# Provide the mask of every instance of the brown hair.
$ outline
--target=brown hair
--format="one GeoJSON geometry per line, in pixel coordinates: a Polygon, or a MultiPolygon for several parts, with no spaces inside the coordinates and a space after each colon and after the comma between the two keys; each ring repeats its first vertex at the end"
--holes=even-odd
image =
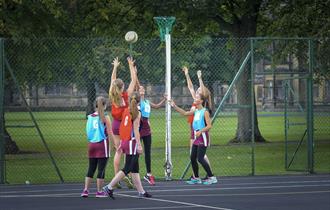
{"type": "Polygon", "coordinates": [[[122,102],[121,100],[122,98],[121,93],[122,95],[122,89],[124,85],[124,82],[120,79],[115,79],[112,83],[111,90],[110,88],[110,93],[109,95],[111,103],[116,104],[114,105],[120,106],[122,102]]]}
{"type": "Polygon", "coordinates": [[[205,93],[203,93],[205,98],[207,99],[208,104],[208,108],[211,112],[213,109],[213,107],[211,94],[210,90],[206,87],[204,87],[205,91],[205,93]]]}
{"type": "Polygon", "coordinates": [[[210,103],[211,96],[210,94],[206,95],[200,94],[200,99],[203,100],[202,105],[202,106],[208,110],[210,114],[210,116],[212,116],[212,112],[211,101],[210,103]]]}
{"type": "Polygon", "coordinates": [[[134,120],[135,120],[139,113],[138,106],[139,101],[140,103],[140,96],[138,92],[133,92],[131,96],[129,107],[130,109],[130,113],[133,121],[134,120]]]}
{"type": "Polygon", "coordinates": [[[101,96],[100,96],[96,98],[96,105],[95,105],[100,118],[102,122],[103,122],[107,121],[105,120],[105,116],[104,109],[105,111],[106,102],[105,98],[101,96]]]}

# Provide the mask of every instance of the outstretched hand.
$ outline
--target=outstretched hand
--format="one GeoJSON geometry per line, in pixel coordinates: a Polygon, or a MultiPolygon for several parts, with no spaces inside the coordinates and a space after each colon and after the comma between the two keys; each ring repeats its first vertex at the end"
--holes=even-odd
{"type": "Polygon", "coordinates": [[[183,65],[182,70],[185,74],[188,74],[188,68],[185,66],[184,67],[183,65]]]}
{"type": "Polygon", "coordinates": [[[168,100],[168,96],[166,92],[165,94],[164,92],[163,97],[165,100],[168,100]]]}
{"type": "Polygon", "coordinates": [[[198,69],[197,74],[199,80],[202,76],[202,74],[201,70],[199,70],[198,69]]]}
{"type": "Polygon", "coordinates": [[[173,99],[168,99],[169,104],[170,102],[171,107],[175,107],[176,104],[175,103],[173,99]]]}
{"type": "Polygon", "coordinates": [[[117,68],[120,64],[118,57],[116,57],[116,59],[115,57],[112,63],[112,65],[115,67],[113,68],[117,68]]]}
{"type": "Polygon", "coordinates": [[[128,64],[131,66],[134,66],[135,62],[135,60],[133,60],[133,58],[129,56],[130,57],[127,57],[128,64]]]}

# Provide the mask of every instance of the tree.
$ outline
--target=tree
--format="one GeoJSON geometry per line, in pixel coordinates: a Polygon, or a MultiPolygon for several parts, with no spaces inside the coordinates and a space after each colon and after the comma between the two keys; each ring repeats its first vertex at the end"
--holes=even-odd
{"type": "MultiPolygon", "coordinates": [[[[269,36],[292,37],[308,37],[315,38],[314,47],[316,55],[317,66],[315,67],[314,72],[317,81],[330,78],[330,65],[329,60],[323,55],[327,55],[330,50],[330,23],[330,13],[328,8],[330,7],[330,1],[317,0],[313,1],[304,0],[299,2],[299,4],[294,1],[282,1],[279,0],[275,1],[271,1],[262,8],[261,17],[262,20],[258,26],[258,33],[262,36],[268,35],[269,36]]],[[[301,66],[306,65],[306,60],[306,51],[301,50],[301,46],[291,44],[284,49],[288,49],[298,57],[300,67],[301,66]]]]}
{"type": "MultiPolygon", "coordinates": [[[[58,17],[60,13],[55,2],[49,1],[45,3],[37,3],[31,4],[27,1],[1,1],[1,8],[0,35],[2,37],[10,37],[14,38],[21,37],[33,37],[37,34],[41,34],[51,36],[53,31],[52,29],[59,26],[57,22],[55,17],[58,17]]],[[[19,150],[16,144],[12,139],[5,128],[5,137],[6,153],[17,153],[19,150]]],[[[6,120],[3,117],[2,120],[6,120]]]]}
{"type": "MultiPolygon", "coordinates": [[[[187,3],[192,9],[190,13],[190,17],[195,16],[199,16],[199,22],[215,22],[223,33],[226,33],[235,38],[243,38],[252,37],[256,36],[259,11],[263,2],[262,0],[234,1],[226,1],[218,0],[214,1],[210,0],[204,0],[202,1],[195,1],[191,3],[187,3]]],[[[237,112],[238,120],[236,135],[232,142],[246,142],[251,141],[251,109],[241,108],[237,112]]],[[[245,69],[241,76],[237,85],[238,104],[243,105],[251,104],[250,75],[251,72],[247,69],[245,69]]],[[[249,50],[249,43],[246,39],[242,39],[235,42],[235,53],[236,57],[234,57],[237,69],[249,50]]],[[[254,135],[256,143],[265,141],[261,134],[258,126],[258,122],[256,112],[254,113],[255,119],[254,124],[255,131],[254,135]]],[[[255,103],[251,105],[255,106],[255,103]]]]}

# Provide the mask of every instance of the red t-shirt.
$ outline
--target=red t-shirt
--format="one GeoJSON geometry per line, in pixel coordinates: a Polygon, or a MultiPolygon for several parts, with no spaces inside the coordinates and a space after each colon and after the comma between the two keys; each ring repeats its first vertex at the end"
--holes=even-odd
{"type": "MultiPolygon", "coordinates": [[[[187,118],[187,122],[190,124],[192,124],[194,117],[194,115],[189,115],[187,118]]],[[[194,102],[191,107],[192,109],[193,107],[196,108],[196,104],[194,102]]]]}
{"type": "Polygon", "coordinates": [[[121,120],[122,119],[122,115],[126,107],[127,109],[128,105],[128,94],[127,92],[123,92],[122,95],[122,105],[120,106],[118,106],[113,103],[112,102],[111,111],[112,117],[117,120],[121,120]]]}

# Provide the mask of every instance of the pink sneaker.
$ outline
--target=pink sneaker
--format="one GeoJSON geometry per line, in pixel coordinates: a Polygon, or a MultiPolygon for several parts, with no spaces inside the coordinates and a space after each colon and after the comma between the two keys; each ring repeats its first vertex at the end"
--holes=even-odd
{"type": "Polygon", "coordinates": [[[151,185],[155,185],[155,180],[154,176],[150,175],[152,176],[145,175],[144,177],[144,181],[145,180],[151,185]]]}
{"type": "Polygon", "coordinates": [[[100,192],[96,192],[96,196],[97,198],[101,198],[108,197],[108,196],[105,192],[101,191],[100,192]]]}
{"type": "Polygon", "coordinates": [[[81,197],[85,197],[84,198],[88,197],[89,193],[88,190],[83,190],[82,194],[81,192],[81,197]]]}

